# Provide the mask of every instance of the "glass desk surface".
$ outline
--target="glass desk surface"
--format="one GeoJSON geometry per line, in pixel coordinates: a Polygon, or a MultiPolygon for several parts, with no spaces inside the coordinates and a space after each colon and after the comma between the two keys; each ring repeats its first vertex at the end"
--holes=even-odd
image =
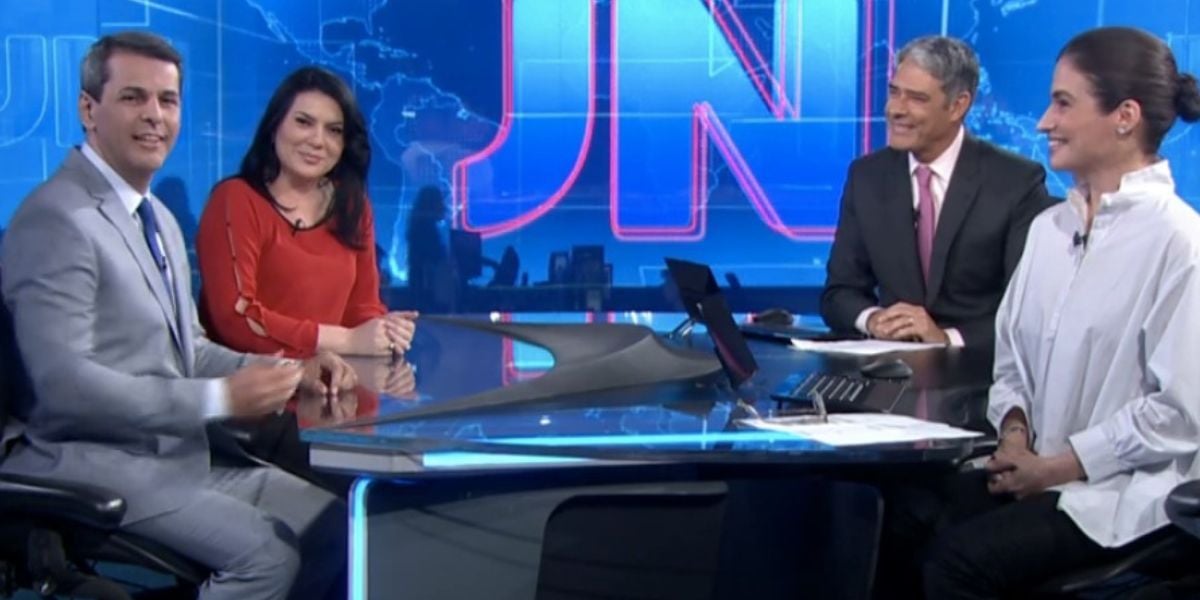
{"type": "MultiPolygon", "coordinates": [[[[855,372],[865,359],[802,352],[780,343],[749,341],[760,369],[753,379],[735,393],[722,373],[694,380],[562,396],[547,400],[480,411],[391,421],[408,411],[530,381],[554,368],[554,358],[545,349],[492,333],[422,319],[411,349],[403,360],[349,358],[359,375],[360,388],[328,406],[320,399],[298,397],[295,406],[302,428],[302,438],[317,447],[421,457],[426,467],[454,467],[458,459],[488,452],[495,463],[564,462],[576,461],[729,463],[733,462],[796,463],[917,462],[967,456],[981,440],[926,441],[868,446],[832,447],[795,435],[748,428],[738,421],[756,414],[768,417],[785,408],[768,396],[788,375],[804,371],[855,372]]],[[[891,411],[976,429],[985,428],[982,415],[990,373],[990,356],[965,350],[936,349],[902,354],[916,374],[891,411]]],[[[672,330],[683,318],[682,314],[621,313],[496,314],[471,317],[481,320],[539,323],[578,323],[611,322],[640,324],[660,332],[672,330]]],[[[704,332],[695,332],[671,345],[711,354],[711,344],[704,332]]]]}

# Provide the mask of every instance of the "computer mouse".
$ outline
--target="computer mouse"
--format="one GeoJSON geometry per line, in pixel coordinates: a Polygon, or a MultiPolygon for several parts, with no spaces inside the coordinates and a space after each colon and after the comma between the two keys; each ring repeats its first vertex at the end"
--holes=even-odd
{"type": "Polygon", "coordinates": [[[792,325],[794,321],[793,316],[788,310],[781,308],[769,308],[752,316],[753,323],[768,325],[792,325]]]}
{"type": "Polygon", "coordinates": [[[905,379],[913,376],[913,370],[908,364],[901,360],[896,358],[884,359],[877,360],[862,366],[860,370],[862,374],[868,377],[880,379],[905,379]]]}

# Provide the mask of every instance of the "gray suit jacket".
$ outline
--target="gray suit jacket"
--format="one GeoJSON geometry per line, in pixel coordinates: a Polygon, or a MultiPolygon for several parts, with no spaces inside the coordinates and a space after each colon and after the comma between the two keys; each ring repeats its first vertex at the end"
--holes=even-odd
{"type": "Polygon", "coordinates": [[[0,250],[0,270],[4,299],[13,315],[17,341],[36,396],[26,415],[25,441],[0,465],[3,470],[101,485],[124,495],[127,504],[126,523],[177,509],[202,484],[209,470],[209,445],[202,413],[207,378],[224,377],[243,365],[247,357],[206,340],[196,318],[184,241],[177,223],[161,203],[153,201],[175,286],[169,295],[138,226],[106,179],[78,150],[73,150],[58,171],[26,198],[13,217],[0,250]]]}

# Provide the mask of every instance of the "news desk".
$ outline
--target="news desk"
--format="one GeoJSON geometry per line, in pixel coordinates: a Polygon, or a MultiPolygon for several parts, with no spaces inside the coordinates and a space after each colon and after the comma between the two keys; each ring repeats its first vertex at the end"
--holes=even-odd
{"type": "MultiPolygon", "coordinates": [[[[779,343],[751,341],[760,372],[735,394],[722,374],[663,384],[566,395],[514,406],[388,422],[409,412],[532,381],[555,366],[546,351],[487,331],[422,320],[405,363],[372,358],[351,361],[365,386],[379,391],[377,404],[349,425],[333,410],[310,420],[303,432],[314,468],[359,475],[351,493],[351,597],[356,598],[726,598],[869,597],[883,505],[876,484],[882,478],[913,478],[950,468],[966,457],[985,451],[991,437],[834,448],[792,435],[744,428],[737,422],[754,410],[766,417],[781,408],[768,395],[786,377],[800,371],[855,372],[866,359],[801,352],[779,343]]],[[[900,355],[916,372],[892,411],[982,430],[991,363],[990,353],[938,348],[900,355]]],[[[480,315],[479,320],[578,323],[598,321],[636,323],[669,331],[681,318],[677,314],[480,315]]],[[[712,345],[701,332],[671,343],[703,355],[712,345]]]]}

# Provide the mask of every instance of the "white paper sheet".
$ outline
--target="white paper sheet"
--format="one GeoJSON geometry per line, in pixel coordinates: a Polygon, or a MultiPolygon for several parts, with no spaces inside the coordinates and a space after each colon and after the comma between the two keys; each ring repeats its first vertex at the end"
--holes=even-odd
{"type": "Polygon", "coordinates": [[[791,343],[792,347],[799,350],[826,353],[846,354],[864,356],[871,356],[890,352],[919,350],[943,347],[943,344],[891,341],[870,339],[866,340],[820,341],[793,339],[791,343]]]}
{"type": "Polygon", "coordinates": [[[812,416],[780,417],[761,419],[744,419],[741,423],[754,428],[788,433],[833,446],[849,446],[905,442],[936,439],[965,439],[982,436],[982,433],[953,427],[942,423],[932,422],[901,415],[866,413],[829,414],[828,422],[819,422],[812,416]]]}

